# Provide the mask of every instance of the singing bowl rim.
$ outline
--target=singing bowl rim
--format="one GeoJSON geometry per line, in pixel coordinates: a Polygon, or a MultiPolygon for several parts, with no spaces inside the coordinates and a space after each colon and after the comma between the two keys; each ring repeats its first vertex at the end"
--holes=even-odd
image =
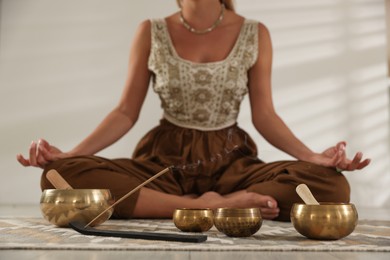
{"type": "Polygon", "coordinates": [[[173,211],[176,212],[177,210],[177,212],[181,211],[186,212],[194,211],[195,212],[200,212],[204,211],[205,212],[209,212],[209,211],[213,212],[214,211],[210,208],[177,208],[173,211]]]}
{"type": "Polygon", "coordinates": [[[196,217],[198,216],[209,217],[213,218],[214,217],[214,213],[212,209],[208,208],[178,208],[174,210],[172,218],[174,219],[172,220],[178,219],[184,217],[196,217]]]}
{"type": "Polygon", "coordinates": [[[219,207],[221,208],[217,208],[213,211],[241,211],[239,212],[246,211],[250,211],[254,210],[256,211],[261,209],[257,207],[242,208],[228,207],[219,207]]]}
{"type": "Polygon", "coordinates": [[[232,217],[246,217],[250,218],[254,217],[258,217],[262,219],[260,208],[250,207],[252,208],[230,208],[224,207],[226,208],[218,208],[214,210],[214,216],[215,218],[232,217]]]}
{"type": "Polygon", "coordinates": [[[109,192],[111,197],[111,193],[110,189],[45,189],[42,191],[42,195],[44,193],[55,193],[62,192],[66,193],[71,192],[91,192],[102,191],[109,192]]]}
{"type": "Polygon", "coordinates": [[[298,203],[294,203],[293,206],[302,206],[300,205],[307,207],[311,207],[328,206],[356,206],[352,203],[336,202],[319,202],[319,205],[312,204],[298,203]]]}

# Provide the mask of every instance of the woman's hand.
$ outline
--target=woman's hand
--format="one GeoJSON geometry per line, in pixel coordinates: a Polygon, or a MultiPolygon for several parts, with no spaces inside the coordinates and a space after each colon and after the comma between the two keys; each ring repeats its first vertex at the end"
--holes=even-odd
{"type": "Polygon", "coordinates": [[[70,155],[61,151],[57,148],[51,145],[44,139],[40,139],[37,143],[33,141],[30,146],[29,153],[29,158],[25,158],[20,154],[17,155],[17,161],[24,166],[31,166],[43,168],[49,163],[56,160],[64,158],[70,157],[70,155]]]}
{"type": "Polygon", "coordinates": [[[319,154],[314,155],[310,160],[312,162],[322,166],[331,167],[335,167],[339,171],[350,171],[359,170],[365,167],[370,163],[370,159],[362,160],[363,156],[361,152],[356,153],[356,154],[352,160],[348,159],[346,153],[346,142],[340,142],[335,146],[333,146],[327,149],[323,152],[319,154]]]}

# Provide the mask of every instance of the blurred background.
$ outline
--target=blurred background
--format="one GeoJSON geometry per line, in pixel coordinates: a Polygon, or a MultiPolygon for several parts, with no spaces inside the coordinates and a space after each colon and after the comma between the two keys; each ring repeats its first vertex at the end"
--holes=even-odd
{"type": "MultiPolygon", "coordinates": [[[[37,168],[25,168],[18,164],[15,157],[18,152],[27,155],[30,142],[42,137],[64,150],[71,149],[88,134],[117,103],[125,81],[129,50],[136,28],[144,19],[164,17],[178,10],[174,0],[66,0],[0,0],[0,204],[13,205],[38,204],[41,193],[39,183],[41,170],[37,168]]],[[[386,1],[388,12],[390,7],[389,0],[236,0],[237,10],[242,15],[265,23],[270,30],[274,46],[274,62],[273,85],[274,101],[277,111],[298,137],[314,150],[321,151],[343,139],[348,142],[347,151],[351,155],[361,150],[366,157],[372,158],[372,164],[364,170],[345,173],[352,186],[352,202],[361,207],[390,207],[389,130],[389,94],[388,43],[386,33],[386,1]]],[[[130,156],[136,143],[148,130],[156,125],[161,117],[160,101],[153,91],[149,90],[139,121],[133,130],[117,143],[98,154],[109,158],[130,156]]],[[[249,132],[258,144],[260,156],[265,162],[291,158],[265,142],[252,126],[247,97],[241,108],[239,124],[249,132]]]]}

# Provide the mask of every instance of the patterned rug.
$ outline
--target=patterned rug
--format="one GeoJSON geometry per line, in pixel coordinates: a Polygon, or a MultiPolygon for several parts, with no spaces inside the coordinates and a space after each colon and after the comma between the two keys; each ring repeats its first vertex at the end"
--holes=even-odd
{"type": "MultiPolygon", "coordinates": [[[[284,223],[269,221],[264,221],[260,230],[253,236],[246,238],[229,238],[214,228],[202,234],[209,236],[206,242],[198,243],[191,243],[156,241],[110,237],[88,236],[79,233],[70,228],[58,228],[39,218],[0,218],[0,249],[24,249],[33,250],[42,249],[49,250],[53,249],[68,250],[165,250],[188,251],[383,251],[390,252],[390,221],[376,221],[364,220],[360,221],[354,232],[347,237],[334,241],[319,241],[307,239],[296,232],[291,223],[284,223]]],[[[182,234],[170,220],[109,220],[97,228],[102,229],[109,229],[182,234]]]]}

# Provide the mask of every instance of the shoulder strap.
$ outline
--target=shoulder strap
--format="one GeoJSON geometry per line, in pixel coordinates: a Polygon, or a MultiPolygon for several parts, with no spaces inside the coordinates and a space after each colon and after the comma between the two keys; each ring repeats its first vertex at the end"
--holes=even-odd
{"type": "Polygon", "coordinates": [[[243,56],[247,69],[251,67],[256,63],[258,56],[258,21],[250,19],[249,19],[244,22],[246,23],[245,34],[244,40],[242,45],[243,51],[243,56]]]}
{"type": "Polygon", "coordinates": [[[165,25],[165,21],[162,19],[151,19],[151,37],[152,49],[155,48],[165,48],[167,39],[165,31],[166,31],[165,25]]]}

